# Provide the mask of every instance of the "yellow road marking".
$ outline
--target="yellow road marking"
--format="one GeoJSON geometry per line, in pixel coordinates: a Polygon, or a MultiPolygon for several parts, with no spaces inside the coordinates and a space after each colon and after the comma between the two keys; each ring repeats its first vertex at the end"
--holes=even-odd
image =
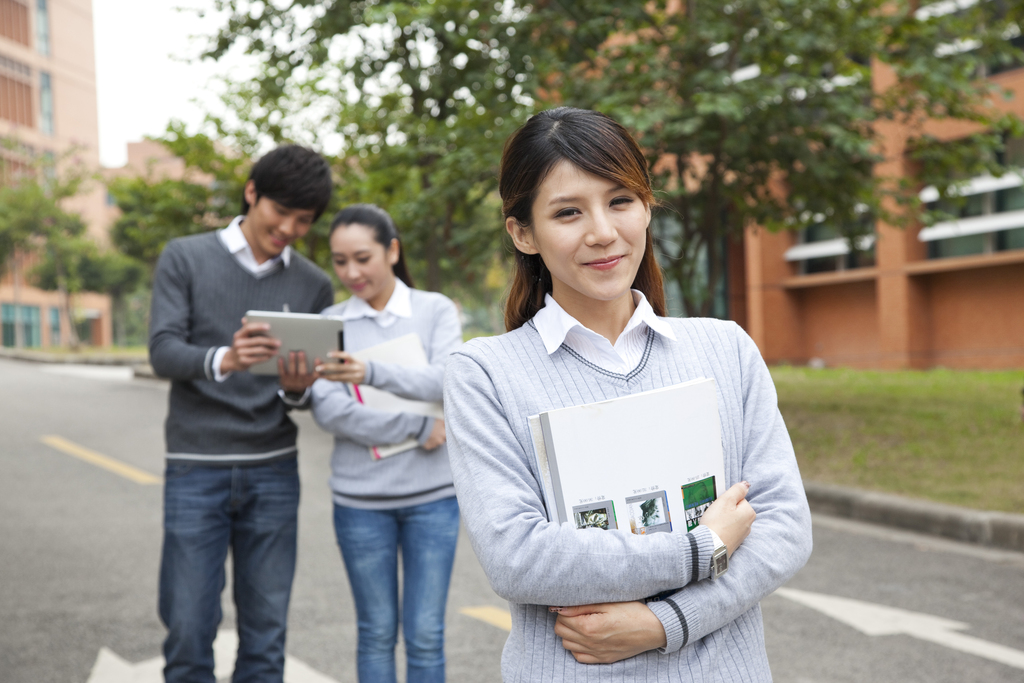
{"type": "Polygon", "coordinates": [[[50,435],[41,437],[40,441],[55,449],[130,480],[136,483],[145,485],[162,483],[162,478],[74,443],[59,436],[50,435]]]}
{"type": "Polygon", "coordinates": [[[506,631],[510,631],[512,626],[511,619],[511,615],[509,611],[493,606],[480,606],[476,607],[466,607],[459,610],[461,614],[474,618],[506,631]]]}

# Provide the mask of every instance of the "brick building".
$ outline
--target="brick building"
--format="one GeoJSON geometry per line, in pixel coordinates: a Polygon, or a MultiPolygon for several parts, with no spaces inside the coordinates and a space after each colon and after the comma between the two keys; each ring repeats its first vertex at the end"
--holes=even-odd
{"type": "MultiPolygon", "coordinates": [[[[1012,173],[1000,178],[971,178],[959,219],[924,227],[918,224],[901,230],[878,222],[874,234],[863,239],[859,258],[850,253],[849,245],[826,226],[817,226],[798,233],[770,233],[752,228],[730,253],[730,316],[745,326],[769,363],[809,363],[866,368],[1024,368],[1024,180],[1012,173]]],[[[887,159],[877,170],[884,175],[908,175],[903,153],[907,130],[894,123],[880,130],[887,159]]],[[[1015,93],[1011,100],[994,99],[996,105],[1024,117],[1024,67],[990,76],[991,80],[1015,93]]],[[[956,123],[934,124],[928,130],[942,139],[953,139],[971,131],[956,123]]],[[[1008,141],[1006,162],[1024,166],[1024,141],[1008,141]]],[[[875,88],[886,88],[886,72],[875,69],[875,88]]],[[[938,197],[934,188],[923,188],[920,199],[930,203],[938,197]]]]}

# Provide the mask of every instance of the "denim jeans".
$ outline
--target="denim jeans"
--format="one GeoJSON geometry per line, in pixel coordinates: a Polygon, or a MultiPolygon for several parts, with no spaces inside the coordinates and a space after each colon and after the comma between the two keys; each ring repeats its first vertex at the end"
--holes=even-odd
{"type": "Polygon", "coordinates": [[[300,490],[296,457],[256,466],[208,467],[191,464],[167,464],[164,492],[164,533],[159,586],[159,614],[169,632],[163,646],[166,663],[164,674],[166,683],[215,683],[212,644],[222,617],[221,594],[225,585],[225,561],[230,547],[232,553],[234,598],[238,624],[239,648],[233,683],[282,683],[287,613],[296,560],[297,514],[300,490]]]}
{"type": "Polygon", "coordinates": [[[357,668],[360,683],[394,683],[396,679],[395,651],[400,614],[407,658],[407,683],[441,683],[445,680],[444,629],[445,609],[459,526],[459,510],[455,497],[398,509],[374,511],[334,505],[334,521],[337,538],[349,578],[356,607],[358,631],[357,668]],[[401,611],[399,607],[398,568],[399,547],[401,551],[403,581],[401,611]]]}

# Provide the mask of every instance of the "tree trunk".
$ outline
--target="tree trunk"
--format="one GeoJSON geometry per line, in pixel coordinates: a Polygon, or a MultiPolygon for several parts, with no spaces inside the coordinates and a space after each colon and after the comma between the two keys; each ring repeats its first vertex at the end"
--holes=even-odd
{"type": "Polygon", "coordinates": [[[55,266],[57,277],[58,292],[60,294],[66,318],[69,322],[69,331],[68,336],[71,349],[77,351],[80,346],[80,342],[73,314],[72,297],[71,293],[68,291],[66,277],[59,256],[55,255],[55,266]]]}

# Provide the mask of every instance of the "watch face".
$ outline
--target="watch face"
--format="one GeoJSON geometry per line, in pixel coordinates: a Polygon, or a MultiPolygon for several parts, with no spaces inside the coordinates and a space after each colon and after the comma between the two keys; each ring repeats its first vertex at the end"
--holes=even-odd
{"type": "Polygon", "coordinates": [[[724,551],[716,552],[713,556],[713,569],[712,573],[716,577],[724,573],[728,570],[728,554],[724,551]]]}

